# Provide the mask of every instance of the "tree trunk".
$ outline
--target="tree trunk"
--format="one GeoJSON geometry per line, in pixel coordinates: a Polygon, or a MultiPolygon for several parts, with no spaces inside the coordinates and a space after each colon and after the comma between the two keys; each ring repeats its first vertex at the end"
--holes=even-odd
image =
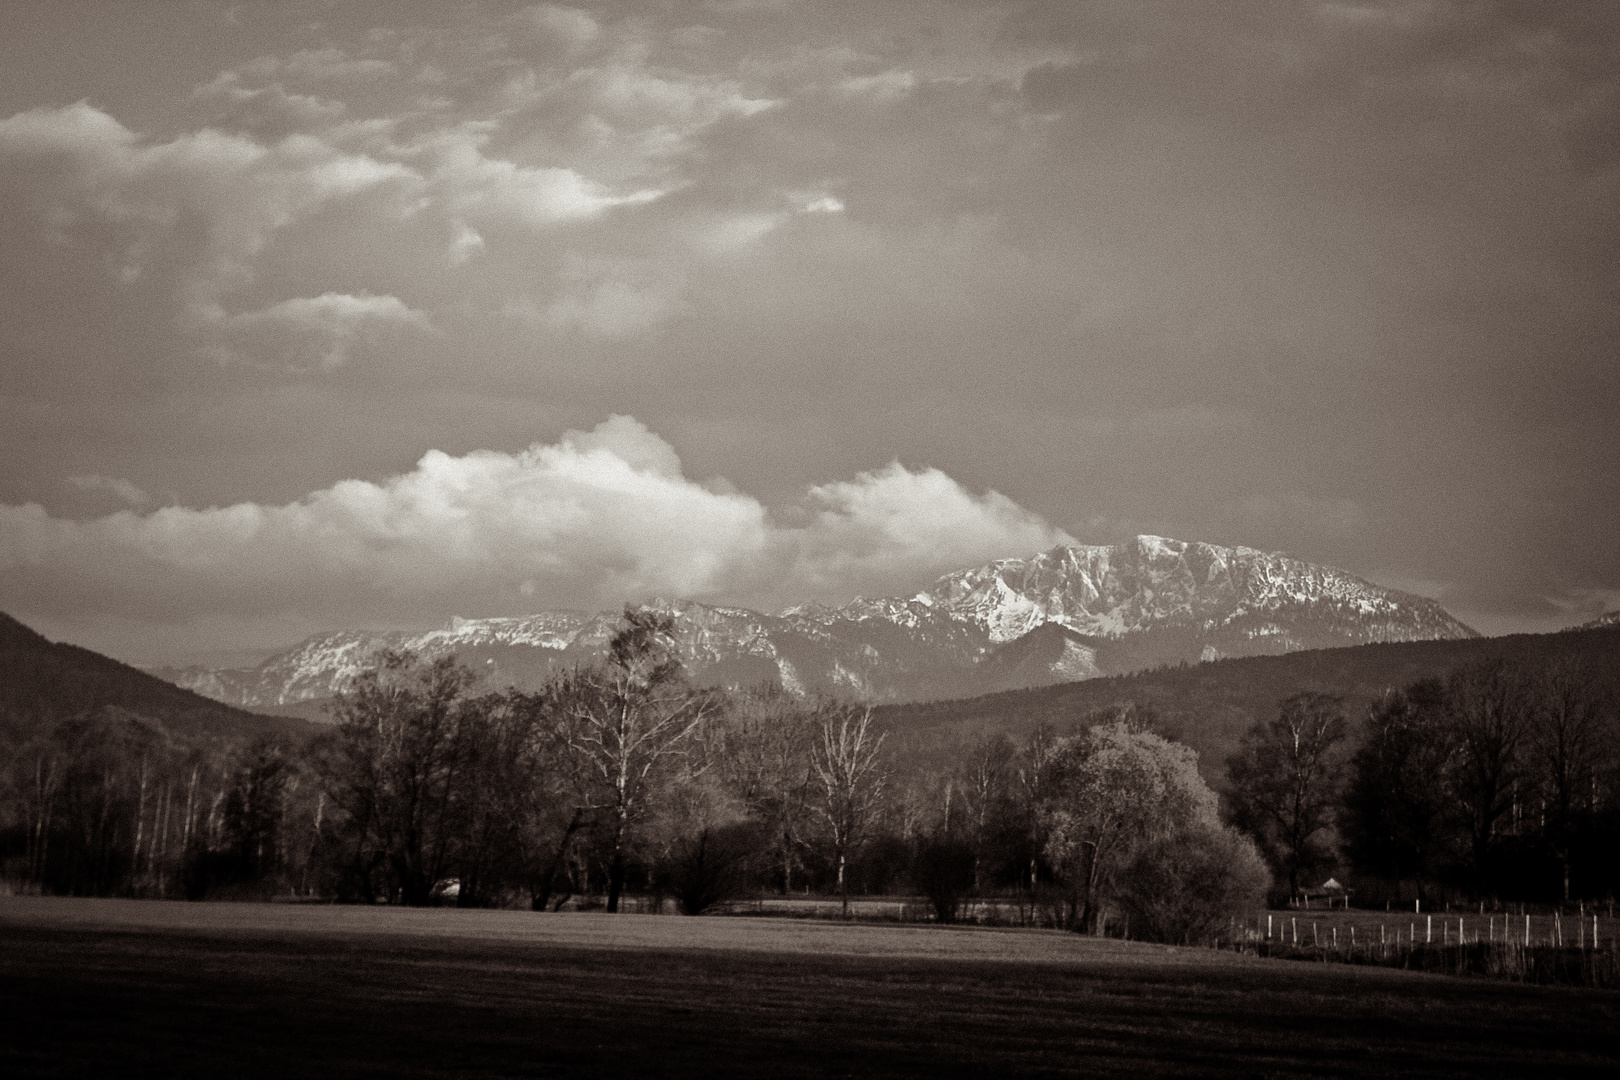
{"type": "Polygon", "coordinates": [[[606,907],[607,913],[617,913],[619,909],[625,874],[622,850],[615,844],[609,870],[608,893],[606,907]]]}
{"type": "Polygon", "coordinates": [[[606,911],[610,913],[618,913],[625,879],[625,871],[623,845],[628,825],[628,809],[621,804],[616,811],[611,857],[609,869],[609,884],[606,911]]]}
{"type": "Polygon", "coordinates": [[[583,822],[584,809],[577,806],[569,823],[565,829],[554,856],[548,865],[543,876],[531,893],[531,911],[545,911],[553,893],[558,872],[566,860],[568,848],[573,837],[583,822]]]}

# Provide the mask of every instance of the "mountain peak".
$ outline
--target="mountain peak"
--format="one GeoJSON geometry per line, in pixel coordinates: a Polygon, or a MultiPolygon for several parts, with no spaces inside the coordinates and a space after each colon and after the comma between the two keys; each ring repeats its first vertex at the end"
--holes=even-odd
{"type": "MultiPolygon", "coordinates": [[[[1007,559],[942,576],[928,593],[935,604],[983,625],[993,641],[1009,641],[1046,622],[1056,622],[1091,636],[1114,637],[1151,628],[1186,627],[1208,630],[1314,607],[1333,607],[1342,619],[1368,621],[1367,639],[1398,640],[1434,636],[1473,636],[1473,632],[1431,601],[1380,587],[1342,571],[1247,547],[1228,547],[1143,534],[1119,545],[1062,545],[1025,559],[1007,559]]],[[[1282,635],[1283,631],[1256,624],[1254,634],[1282,635]]]]}
{"type": "MultiPolygon", "coordinates": [[[[1250,548],[1222,546],[1143,534],[1118,545],[1060,545],[1024,558],[1003,559],[944,575],[927,590],[909,597],[856,597],[840,607],[804,603],[773,615],[685,600],[654,599],[646,607],[674,616],[676,645],[694,679],[745,685],[774,680],[796,692],[824,692],[880,700],[937,698],[1128,672],[1158,664],[1375,642],[1477,636],[1432,601],[1388,590],[1341,571],[1250,548]]],[[[598,613],[542,612],[520,617],[452,620],[445,628],[417,634],[353,632],[321,635],[248,671],[197,673],[185,685],[243,705],[284,705],[338,692],[384,647],[461,656],[496,683],[536,685],[557,665],[598,661],[617,624],[618,610],[598,613]]]]}

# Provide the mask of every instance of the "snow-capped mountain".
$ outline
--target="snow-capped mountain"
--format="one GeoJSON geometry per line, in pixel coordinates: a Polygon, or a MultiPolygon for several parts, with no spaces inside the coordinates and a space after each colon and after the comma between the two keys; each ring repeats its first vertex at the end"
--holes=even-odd
{"type": "MultiPolygon", "coordinates": [[[[1348,574],[1276,554],[1140,535],[1122,546],[1060,546],[1026,559],[1009,559],[946,575],[913,598],[855,599],[842,607],[805,605],[774,615],[689,601],[653,605],[676,614],[677,641],[689,671],[698,681],[736,685],[776,681],[797,693],[827,692],[871,700],[941,698],[1097,677],[1168,663],[1374,642],[1478,636],[1430,600],[1382,588],[1348,574]]],[[[515,618],[455,619],[446,627],[421,633],[344,631],[320,635],[249,670],[167,669],[158,673],[188,688],[232,704],[265,709],[328,697],[341,691],[380,649],[409,649],[430,656],[454,653],[497,685],[535,686],[558,665],[598,659],[617,624],[617,613],[548,612],[515,618]]]]}
{"type": "Polygon", "coordinates": [[[1470,636],[1474,634],[1431,600],[1383,588],[1337,570],[1258,550],[1142,536],[1118,546],[1061,546],[1028,559],[1010,559],[945,576],[924,597],[933,604],[981,624],[994,642],[1007,642],[1051,621],[1089,636],[1112,638],[1179,627],[1228,638],[1234,633],[1250,639],[1275,637],[1292,649],[1312,647],[1324,632],[1339,644],[1470,636]]]}

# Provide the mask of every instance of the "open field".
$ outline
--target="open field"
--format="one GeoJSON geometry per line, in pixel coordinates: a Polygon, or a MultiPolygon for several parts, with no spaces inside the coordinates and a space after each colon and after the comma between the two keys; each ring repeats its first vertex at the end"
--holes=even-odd
{"type": "Polygon", "coordinates": [[[806,920],[629,916],[13,898],[0,901],[0,1071],[9,1076],[174,1074],[369,1076],[535,1075],[910,1076],[970,1073],[1043,1076],[1241,1075],[1312,1076],[1613,1075],[1620,1066],[1620,995],[1454,979],[1379,969],[1291,963],[1209,950],[1185,950],[1039,931],[825,923],[806,920]]]}

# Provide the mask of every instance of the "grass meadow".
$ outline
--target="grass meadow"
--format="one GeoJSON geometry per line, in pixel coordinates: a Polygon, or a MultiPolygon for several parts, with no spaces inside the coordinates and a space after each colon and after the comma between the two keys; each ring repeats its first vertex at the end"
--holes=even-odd
{"type": "Polygon", "coordinates": [[[64,1076],[669,1076],[1492,1076],[1513,1075],[1612,1076],[1620,1071],[1620,994],[1340,964],[1303,964],[1220,950],[1176,948],[1026,929],[828,922],[807,919],[727,918],[140,901],[0,898],[0,1073],[9,1077],[64,1076]]]}

